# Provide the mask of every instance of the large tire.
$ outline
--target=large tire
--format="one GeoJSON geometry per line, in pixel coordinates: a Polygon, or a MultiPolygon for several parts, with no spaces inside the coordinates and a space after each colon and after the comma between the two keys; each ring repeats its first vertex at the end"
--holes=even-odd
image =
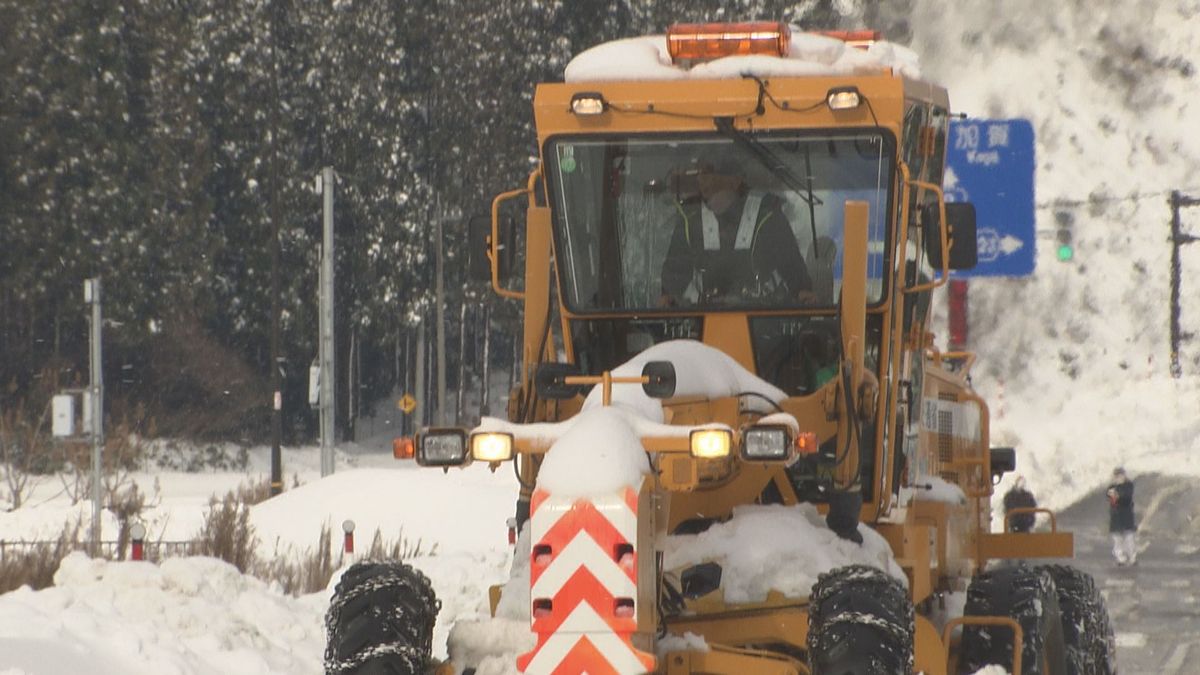
{"type": "MultiPolygon", "coordinates": [[[[1065,675],[1066,667],[1062,618],[1054,581],[1049,571],[1022,565],[996,568],[976,575],[969,586],[964,613],[968,615],[1009,617],[1016,620],[1023,632],[1022,675],[1065,675]]],[[[960,673],[973,673],[988,665],[998,664],[1012,671],[1012,631],[1005,627],[964,625],[961,644],[960,673]]]]}
{"type": "Polygon", "coordinates": [[[901,583],[879,569],[861,565],[853,565],[836,569],[819,577],[810,598],[808,639],[809,665],[813,675],[909,675],[913,668],[914,610],[907,591],[901,583]]]}
{"type": "Polygon", "coordinates": [[[431,662],[433,628],[440,605],[427,578],[419,570],[400,562],[367,561],[356,563],[345,572],[338,584],[326,615],[327,643],[325,654],[326,675],[413,675],[424,672],[431,662]]]}
{"type": "Polygon", "coordinates": [[[1089,574],[1065,565],[1048,565],[1041,568],[1047,571],[1054,580],[1061,613],[1068,674],[1073,675],[1114,675],[1117,671],[1114,633],[1103,597],[1089,574]]]}

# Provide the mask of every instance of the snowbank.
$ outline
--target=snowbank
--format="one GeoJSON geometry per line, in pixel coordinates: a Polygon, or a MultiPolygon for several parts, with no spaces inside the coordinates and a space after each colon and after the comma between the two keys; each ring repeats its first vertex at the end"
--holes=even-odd
{"type": "Polygon", "coordinates": [[[52,588],[37,592],[25,588],[0,596],[0,666],[24,673],[159,674],[210,674],[321,673],[324,642],[323,613],[329,597],[325,592],[297,598],[281,596],[256,579],[242,575],[232,566],[211,558],[171,559],[158,566],[147,563],[108,563],[75,552],[63,560],[52,588]]]}
{"type": "Polygon", "coordinates": [[[267,556],[290,550],[314,549],[323,523],[331,526],[335,551],[341,548],[343,519],[355,520],[356,543],[359,548],[369,545],[377,528],[385,541],[403,540],[427,553],[435,547],[438,554],[478,552],[481,541],[503,543],[506,537],[506,521],[516,502],[518,486],[509,466],[492,473],[484,464],[446,472],[418,467],[413,463],[396,460],[393,469],[349,469],[295,488],[251,508],[251,520],[261,541],[261,552],[267,556]]]}

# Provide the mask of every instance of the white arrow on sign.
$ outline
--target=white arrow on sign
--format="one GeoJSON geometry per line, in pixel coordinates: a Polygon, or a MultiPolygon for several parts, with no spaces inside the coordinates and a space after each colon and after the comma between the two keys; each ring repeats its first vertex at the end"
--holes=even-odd
{"type": "Polygon", "coordinates": [[[1023,248],[1024,244],[1022,240],[1010,234],[1000,235],[993,227],[984,227],[977,229],[978,262],[994,262],[1003,255],[1010,255],[1023,248]]]}
{"type": "Polygon", "coordinates": [[[1010,234],[1003,237],[1000,242],[1000,250],[1006,255],[1010,255],[1021,249],[1024,245],[1022,240],[1010,234]]]}

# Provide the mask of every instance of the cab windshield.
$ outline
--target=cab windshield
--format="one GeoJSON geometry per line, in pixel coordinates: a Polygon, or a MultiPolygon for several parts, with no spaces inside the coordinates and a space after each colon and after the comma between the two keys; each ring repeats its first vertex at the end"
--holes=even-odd
{"type": "Polygon", "coordinates": [[[869,204],[868,303],[878,302],[884,294],[886,227],[894,152],[890,135],[871,132],[824,134],[802,133],[735,135],[554,138],[548,143],[546,157],[563,291],[568,306],[575,312],[743,310],[835,306],[840,289],[844,202],[853,200],[869,204]]]}

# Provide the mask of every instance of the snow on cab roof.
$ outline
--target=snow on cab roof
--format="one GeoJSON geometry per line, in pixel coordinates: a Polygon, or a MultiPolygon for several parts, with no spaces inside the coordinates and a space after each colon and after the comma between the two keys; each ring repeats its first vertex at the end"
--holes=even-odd
{"type": "Polygon", "coordinates": [[[792,26],[789,54],[785,57],[758,55],[725,57],[697,64],[689,69],[671,62],[665,34],[630,38],[600,44],[577,55],[566,67],[565,80],[569,83],[615,81],[654,81],[700,79],[730,79],[748,76],[769,77],[848,75],[877,73],[882,69],[891,69],[895,74],[915,79],[921,76],[916,52],[897,44],[884,41],[874,42],[865,50],[852,47],[842,40],[824,35],[803,32],[792,26]]]}

